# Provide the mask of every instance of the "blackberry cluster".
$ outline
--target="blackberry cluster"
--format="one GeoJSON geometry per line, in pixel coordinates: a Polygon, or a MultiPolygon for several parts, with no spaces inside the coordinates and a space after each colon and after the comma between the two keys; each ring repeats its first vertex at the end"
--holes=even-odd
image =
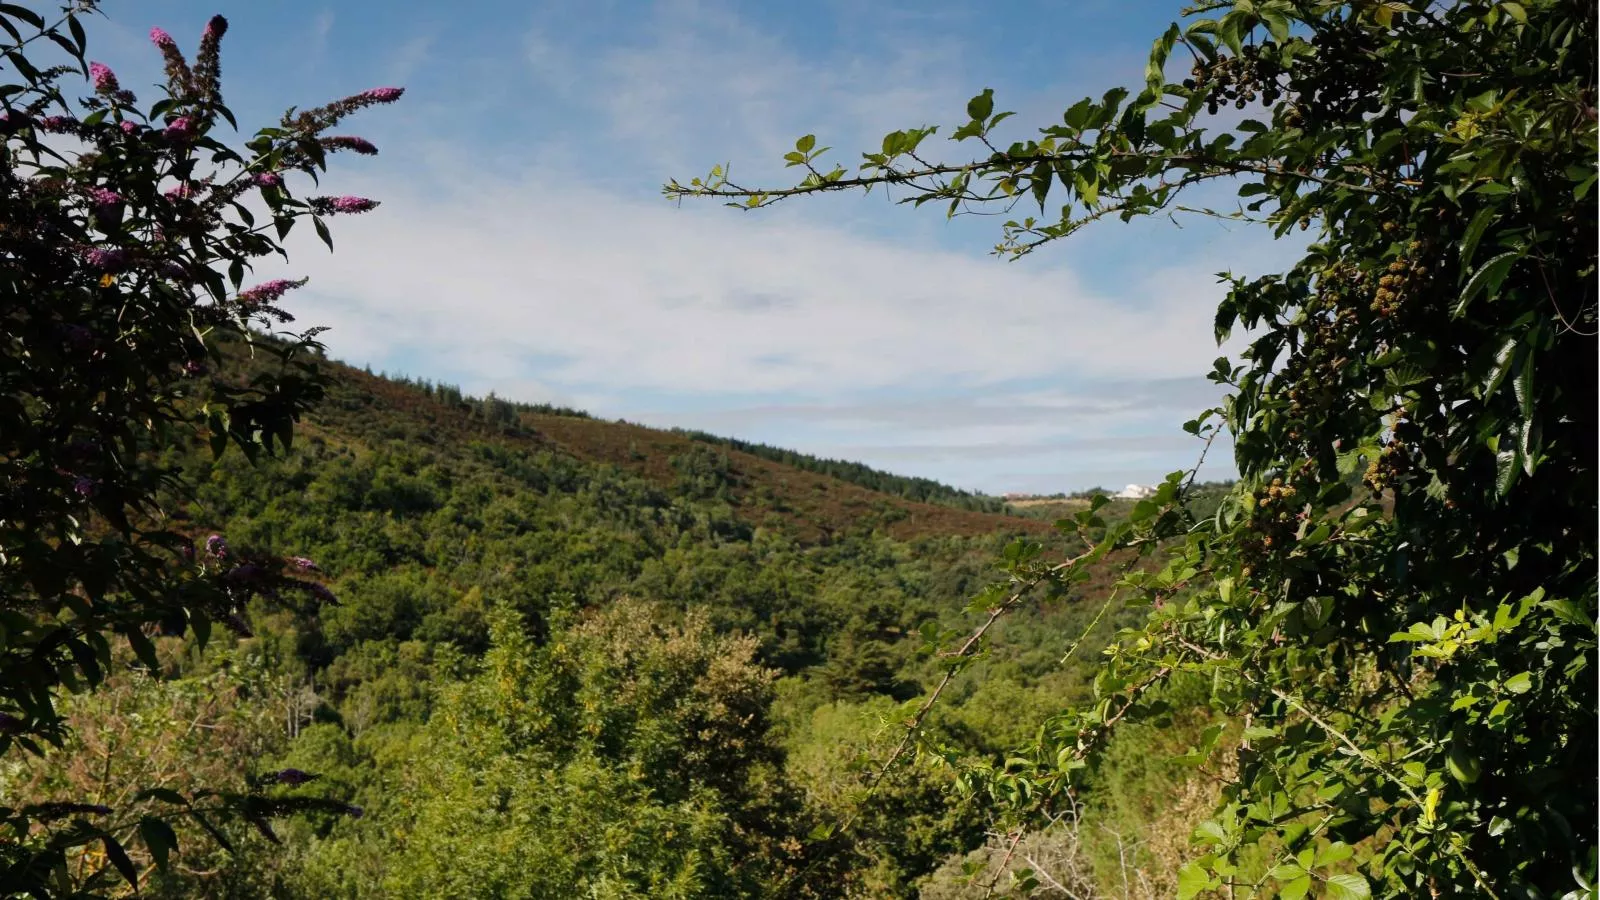
{"type": "Polygon", "coordinates": [[[1290,74],[1289,89],[1295,95],[1298,118],[1318,122],[1341,121],[1379,112],[1382,105],[1378,96],[1378,66],[1375,54],[1376,46],[1371,35],[1353,23],[1336,23],[1316,33],[1309,42],[1316,52],[1298,58],[1290,74]]]}
{"type": "Polygon", "coordinates": [[[1362,481],[1373,491],[1379,493],[1393,486],[1413,467],[1412,454],[1409,442],[1420,438],[1420,430],[1408,420],[1406,408],[1402,407],[1395,411],[1391,425],[1392,440],[1385,444],[1378,458],[1370,461],[1362,481]]]}
{"type": "Polygon", "coordinates": [[[1422,248],[1421,242],[1411,241],[1406,248],[1409,255],[1389,263],[1385,273],[1378,279],[1378,287],[1370,307],[1373,312],[1386,319],[1395,317],[1401,310],[1403,303],[1412,296],[1429,273],[1429,268],[1414,257],[1422,248]]]}
{"type": "Polygon", "coordinates": [[[1281,548],[1289,545],[1307,514],[1294,500],[1298,490],[1279,476],[1273,479],[1269,485],[1252,495],[1253,502],[1251,522],[1254,538],[1246,543],[1243,556],[1246,562],[1242,574],[1249,577],[1257,567],[1267,563],[1274,553],[1274,546],[1281,548]]]}
{"type": "MultiPolygon", "coordinates": [[[[1290,415],[1297,420],[1313,409],[1326,409],[1337,403],[1340,372],[1349,364],[1348,350],[1355,342],[1355,331],[1360,328],[1362,316],[1356,304],[1365,298],[1370,275],[1354,264],[1344,264],[1322,274],[1319,280],[1318,293],[1308,304],[1309,320],[1304,326],[1304,340],[1285,365],[1285,376],[1293,380],[1285,394],[1290,402],[1290,415]]],[[[1299,440],[1299,434],[1291,432],[1287,435],[1290,440],[1299,440]]]]}
{"type": "Polygon", "coordinates": [[[1190,77],[1183,82],[1189,90],[1205,90],[1209,115],[1215,115],[1225,103],[1241,110],[1259,98],[1266,106],[1274,105],[1283,93],[1278,80],[1285,72],[1276,60],[1276,43],[1269,41],[1261,45],[1250,45],[1243,47],[1240,55],[1235,57],[1219,56],[1209,63],[1196,62],[1190,77]]]}

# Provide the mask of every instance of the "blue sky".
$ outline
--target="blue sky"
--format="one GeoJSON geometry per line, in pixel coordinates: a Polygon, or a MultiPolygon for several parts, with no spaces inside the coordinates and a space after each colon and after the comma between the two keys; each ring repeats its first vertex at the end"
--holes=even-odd
{"type": "MultiPolygon", "coordinates": [[[[1177,13],[1179,2],[946,3],[935,0],[793,4],[675,0],[660,2],[220,2],[110,0],[90,27],[91,50],[135,89],[156,80],[159,60],[146,35],[157,24],[190,47],[213,11],[230,17],[223,67],[226,96],[246,131],[270,122],[289,104],[308,106],[383,84],[408,88],[401,104],[365,113],[342,129],[378,143],[379,158],[339,157],[324,187],[384,200],[378,212],[337,222],[333,256],[313,240],[290,240],[291,266],[258,272],[312,277],[289,305],[304,325],[332,325],[324,339],[337,358],[522,400],[576,405],[608,418],[699,428],[991,491],[1050,491],[1149,481],[1191,464],[1199,448],[1178,426],[1216,398],[1203,376],[1219,352],[1210,338],[1218,271],[1264,272],[1287,257],[1262,234],[1201,219],[1104,225],[1017,263],[990,257],[1000,221],[894,206],[882,195],[815,198],[747,215],[709,203],[668,204],[659,186],[731,161],[741,181],[786,182],[781,156],[800,134],[813,133],[847,165],[893,129],[959,121],[967,98],[992,86],[999,108],[1016,110],[1014,136],[1053,122],[1077,97],[1140,81],[1151,41],[1177,13]]],[[[1206,475],[1230,475],[1224,452],[1206,475]]]]}

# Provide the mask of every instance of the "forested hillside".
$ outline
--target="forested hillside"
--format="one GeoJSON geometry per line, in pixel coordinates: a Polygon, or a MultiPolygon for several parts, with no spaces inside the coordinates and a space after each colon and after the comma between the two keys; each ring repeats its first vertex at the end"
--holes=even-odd
{"type": "MultiPolygon", "coordinates": [[[[67,751],[0,772],[0,789],[63,797],[125,795],[157,771],[184,788],[242,789],[265,778],[275,798],[328,797],[364,813],[216,826],[238,853],[229,856],[201,826],[177,833],[181,864],[153,881],[149,896],[435,896],[458,895],[543,896],[586,884],[627,896],[814,894],[912,895],[931,876],[959,892],[956,856],[984,845],[988,819],[947,791],[955,771],[927,760],[864,793],[899,738],[899,704],[926,691],[940,668],[922,649],[928,635],[963,626],[965,604],[993,575],[992,562],[1012,538],[1049,531],[1046,523],[923,504],[673,432],[485,402],[336,365],[328,396],[301,425],[294,453],[253,464],[237,453],[215,461],[201,444],[168,460],[194,482],[196,500],[177,510],[185,532],[245,564],[270,546],[298,553],[329,595],[293,611],[258,601],[248,614],[250,637],[218,630],[206,650],[171,637],[159,646],[169,682],[121,672],[107,691],[69,701],[75,739],[67,751]],[[811,840],[850,820],[849,843],[811,840]]],[[[1087,696],[1092,652],[1058,667],[1095,612],[1073,594],[1010,622],[989,660],[960,677],[936,723],[953,759],[1001,754],[1066,697],[1087,696]]],[[[1128,833],[1170,813],[1134,791],[1092,814],[1128,833]]],[[[1106,880],[1123,876],[1115,841],[1104,832],[1077,853],[1097,852],[1106,880]]],[[[1146,848],[1129,866],[1160,871],[1146,848]]],[[[1113,622],[1101,621],[1089,640],[1103,640],[1113,622]]]]}

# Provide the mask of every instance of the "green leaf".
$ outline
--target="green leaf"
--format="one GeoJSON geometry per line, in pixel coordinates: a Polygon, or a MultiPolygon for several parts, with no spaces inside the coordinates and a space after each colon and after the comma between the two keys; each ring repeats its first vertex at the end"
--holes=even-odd
{"type": "Polygon", "coordinates": [[[1531,673],[1527,672],[1523,672],[1513,676],[1505,681],[1504,686],[1506,690],[1514,694],[1523,694],[1532,689],[1533,685],[1531,673]]]}
{"type": "Polygon", "coordinates": [[[1478,211],[1473,217],[1463,234],[1460,250],[1460,260],[1463,267],[1470,265],[1477,246],[1485,230],[1495,217],[1496,209],[1491,206],[1486,206],[1478,211]]]}
{"type": "Polygon", "coordinates": [[[815,135],[811,134],[807,134],[796,141],[796,150],[803,154],[808,153],[814,148],[816,141],[815,135]]]}
{"type": "Polygon", "coordinates": [[[333,251],[333,243],[331,238],[331,234],[326,224],[321,217],[313,217],[313,221],[316,232],[319,237],[331,252],[333,251]]]}
{"type": "Polygon", "coordinates": [[[1352,857],[1355,850],[1349,845],[1341,841],[1336,841],[1321,850],[1316,854],[1315,863],[1318,867],[1325,867],[1352,857]]]}
{"type": "Polygon", "coordinates": [[[168,869],[170,852],[178,847],[177,837],[168,823],[161,819],[150,816],[143,816],[138,823],[138,831],[157,865],[163,871],[168,869]]]}
{"type": "Polygon", "coordinates": [[[1518,400],[1524,425],[1524,432],[1533,416],[1534,397],[1533,392],[1533,385],[1535,354],[1529,353],[1524,355],[1522,365],[1513,385],[1514,392],[1518,400]]]}
{"type": "Polygon", "coordinates": [[[1283,884],[1278,895],[1283,900],[1299,900],[1308,894],[1312,881],[1310,874],[1303,874],[1283,884]]]}
{"type": "Polygon", "coordinates": [[[967,112],[970,119],[977,121],[985,120],[993,113],[993,89],[986,88],[982,93],[972,98],[967,105],[967,112]]]}
{"type": "Polygon", "coordinates": [[[1460,317],[1474,298],[1480,293],[1486,292],[1491,296],[1496,292],[1512,266],[1522,254],[1514,251],[1501,254],[1489,260],[1474,273],[1467,283],[1452,313],[1453,317],[1460,317]]]}
{"type": "Polygon", "coordinates": [[[1446,759],[1446,767],[1452,777],[1463,784],[1471,784],[1476,782],[1481,775],[1481,762],[1469,753],[1465,747],[1458,743],[1453,743],[1446,759]]]}
{"type": "Polygon", "coordinates": [[[1495,485],[1496,495],[1503,498],[1509,493],[1516,480],[1521,468],[1517,458],[1519,454],[1515,450],[1500,451],[1496,458],[1497,474],[1495,485]]]}
{"type": "Polygon", "coordinates": [[[1514,2],[1504,2],[1498,5],[1504,12],[1519,23],[1524,25],[1528,24],[1528,16],[1526,10],[1520,3],[1514,2]]]}
{"type": "Polygon", "coordinates": [[[111,835],[102,835],[102,842],[108,859],[129,884],[137,893],[138,885],[138,874],[136,868],[124,849],[111,835]]]}
{"type": "Polygon", "coordinates": [[[1343,873],[1331,876],[1327,880],[1327,896],[1336,900],[1366,900],[1371,897],[1371,892],[1368,882],[1362,875],[1355,873],[1343,873]]]}
{"type": "Polygon", "coordinates": [[[1178,900],[1189,900],[1212,885],[1212,879],[1206,870],[1195,862],[1190,862],[1181,867],[1178,873],[1177,884],[1177,894],[1178,900]]]}
{"type": "Polygon", "coordinates": [[[1164,81],[1164,66],[1177,40],[1181,35],[1180,27],[1174,22],[1164,34],[1153,43],[1146,71],[1146,83],[1149,90],[1156,93],[1161,91],[1164,81]]]}
{"type": "Polygon", "coordinates": [[[1515,353],[1519,344],[1518,338],[1514,336],[1508,336],[1502,344],[1495,357],[1495,364],[1484,384],[1483,391],[1483,399],[1488,399],[1496,393],[1511,370],[1515,359],[1515,353]]]}

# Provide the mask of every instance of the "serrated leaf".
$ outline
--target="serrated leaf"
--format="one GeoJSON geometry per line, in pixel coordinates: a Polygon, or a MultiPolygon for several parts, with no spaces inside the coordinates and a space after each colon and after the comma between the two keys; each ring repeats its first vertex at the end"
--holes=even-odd
{"type": "Polygon", "coordinates": [[[1325,867],[1352,857],[1355,850],[1349,845],[1341,841],[1336,841],[1323,848],[1315,855],[1315,864],[1319,867],[1325,867]]]}
{"type": "Polygon", "coordinates": [[[1299,900],[1307,895],[1311,886],[1312,880],[1308,872],[1283,884],[1278,895],[1283,900],[1299,900]]]}
{"type": "Polygon", "coordinates": [[[1227,837],[1226,832],[1221,824],[1213,820],[1203,821],[1194,831],[1192,837],[1195,842],[1208,845],[1214,845],[1224,843],[1227,837]]]}
{"type": "Polygon", "coordinates": [[[1212,879],[1205,869],[1194,862],[1190,862],[1181,867],[1178,873],[1177,884],[1177,894],[1178,900],[1190,900],[1201,891],[1211,887],[1212,879]]]}
{"type": "Polygon", "coordinates": [[[1364,876],[1356,873],[1341,873],[1327,878],[1327,896],[1336,900],[1368,900],[1371,896],[1370,886],[1364,876]]]}

